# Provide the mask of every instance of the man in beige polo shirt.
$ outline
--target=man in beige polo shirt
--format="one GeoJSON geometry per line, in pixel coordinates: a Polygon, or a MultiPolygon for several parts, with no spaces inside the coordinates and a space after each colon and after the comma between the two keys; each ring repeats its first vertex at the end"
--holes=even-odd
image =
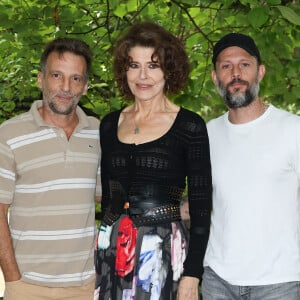
{"type": "Polygon", "coordinates": [[[38,76],[38,85],[43,94],[43,100],[35,101],[29,111],[5,122],[0,127],[0,262],[6,284],[4,300],[72,299],[77,300],[93,300],[95,274],[93,249],[96,230],[95,223],[95,197],[100,196],[99,161],[100,150],[98,129],[99,121],[93,117],[88,117],[78,105],[81,96],[86,94],[88,89],[88,76],[91,65],[92,54],[90,48],[81,40],[70,38],[59,38],[47,44],[41,58],[41,71],[38,76]]]}

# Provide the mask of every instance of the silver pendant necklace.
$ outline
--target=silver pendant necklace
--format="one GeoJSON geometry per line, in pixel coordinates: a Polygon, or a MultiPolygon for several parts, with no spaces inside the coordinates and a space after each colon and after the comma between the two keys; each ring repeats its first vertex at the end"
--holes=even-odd
{"type": "Polygon", "coordinates": [[[135,120],[134,118],[133,120],[134,126],[134,130],[133,131],[135,135],[140,133],[140,129],[138,125],[135,120]]]}

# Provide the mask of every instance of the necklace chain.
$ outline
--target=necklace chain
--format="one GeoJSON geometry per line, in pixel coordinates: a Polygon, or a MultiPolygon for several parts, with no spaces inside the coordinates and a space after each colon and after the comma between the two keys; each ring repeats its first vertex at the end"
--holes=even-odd
{"type": "MultiPolygon", "coordinates": [[[[135,135],[140,134],[140,128],[138,124],[136,122],[133,116],[134,127],[133,132],[135,135]]],[[[164,106],[163,112],[166,112],[167,110],[167,106],[166,106],[167,104],[165,102],[166,98],[164,96],[163,99],[162,99],[164,103],[165,107],[164,106]]],[[[151,112],[151,109],[146,115],[144,118],[148,118],[148,117],[151,112]]]]}

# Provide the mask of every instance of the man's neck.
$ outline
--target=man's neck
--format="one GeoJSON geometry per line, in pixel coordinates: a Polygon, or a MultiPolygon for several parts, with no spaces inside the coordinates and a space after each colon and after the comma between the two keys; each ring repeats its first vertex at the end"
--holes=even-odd
{"type": "Polygon", "coordinates": [[[240,124],[247,123],[256,119],[263,115],[266,110],[269,107],[258,99],[256,99],[251,103],[247,106],[238,108],[229,108],[229,113],[228,117],[230,122],[234,124],[240,124]]]}
{"type": "Polygon", "coordinates": [[[60,115],[52,113],[48,113],[43,106],[38,109],[41,116],[45,122],[46,123],[50,125],[53,125],[64,130],[67,137],[69,139],[79,122],[79,120],[75,109],[71,114],[67,115],[60,115]]]}

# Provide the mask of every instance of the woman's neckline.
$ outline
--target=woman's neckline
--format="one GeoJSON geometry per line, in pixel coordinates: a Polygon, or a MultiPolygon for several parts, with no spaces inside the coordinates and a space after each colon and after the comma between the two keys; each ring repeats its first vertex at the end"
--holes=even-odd
{"type": "Polygon", "coordinates": [[[120,116],[125,107],[119,110],[115,126],[116,126],[115,135],[116,138],[118,142],[119,143],[123,145],[139,146],[146,145],[156,142],[168,135],[173,129],[174,128],[183,109],[181,106],[180,106],[175,118],[173,122],[169,128],[165,133],[158,137],[148,141],[141,143],[135,144],[137,143],[127,143],[120,140],[118,134],[118,125],[120,116]]]}

